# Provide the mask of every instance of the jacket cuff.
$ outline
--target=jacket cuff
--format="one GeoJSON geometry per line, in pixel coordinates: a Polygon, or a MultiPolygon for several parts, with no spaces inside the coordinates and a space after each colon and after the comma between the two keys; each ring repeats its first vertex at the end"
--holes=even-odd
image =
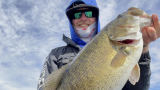
{"type": "Polygon", "coordinates": [[[151,58],[149,52],[150,51],[147,52],[142,54],[139,60],[139,63],[149,62],[150,64],[151,58]]]}

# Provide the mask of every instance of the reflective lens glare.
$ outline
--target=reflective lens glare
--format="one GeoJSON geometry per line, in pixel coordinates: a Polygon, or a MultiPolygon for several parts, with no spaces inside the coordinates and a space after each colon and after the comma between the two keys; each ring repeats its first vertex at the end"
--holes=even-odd
{"type": "Polygon", "coordinates": [[[86,17],[91,18],[92,16],[92,11],[86,11],[85,14],[86,17]]]}

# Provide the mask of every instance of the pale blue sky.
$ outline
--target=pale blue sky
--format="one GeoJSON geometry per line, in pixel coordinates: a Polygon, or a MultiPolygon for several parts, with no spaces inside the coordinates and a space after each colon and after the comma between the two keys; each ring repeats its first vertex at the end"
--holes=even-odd
{"type": "MultiPolygon", "coordinates": [[[[41,69],[46,57],[53,48],[64,45],[66,44],[62,40],[62,35],[64,34],[70,37],[69,32],[68,22],[64,11],[68,4],[70,0],[13,0],[0,0],[0,90],[36,90],[37,84],[41,69]]],[[[119,14],[125,11],[130,7],[134,6],[140,8],[144,10],[151,15],[153,13],[159,14],[160,18],[160,1],[158,0],[96,0],[100,8],[100,16],[101,28],[115,18],[119,14]]],[[[152,59],[151,66],[152,73],[151,82],[151,90],[160,90],[160,76],[159,78],[160,72],[160,58],[159,54],[160,48],[159,49],[160,44],[160,40],[156,40],[158,41],[153,42],[150,47],[150,51],[152,59]]]]}

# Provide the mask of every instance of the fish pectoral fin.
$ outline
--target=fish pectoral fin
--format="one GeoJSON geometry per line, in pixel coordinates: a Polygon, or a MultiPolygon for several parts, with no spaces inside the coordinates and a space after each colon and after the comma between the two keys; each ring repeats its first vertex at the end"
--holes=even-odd
{"type": "Polygon", "coordinates": [[[113,59],[111,63],[111,66],[115,68],[119,67],[123,65],[126,59],[126,55],[122,54],[124,53],[118,52],[113,59]]]}
{"type": "Polygon", "coordinates": [[[138,64],[136,64],[136,65],[133,69],[129,78],[130,83],[133,85],[134,85],[139,81],[140,77],[140,69],[138,64]]]}

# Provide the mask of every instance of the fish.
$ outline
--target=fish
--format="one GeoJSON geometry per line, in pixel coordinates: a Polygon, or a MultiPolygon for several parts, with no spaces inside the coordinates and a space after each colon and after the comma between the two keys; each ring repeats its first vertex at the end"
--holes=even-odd
{"type": "Polygon", "coordinates": [[[140,76],[140,69],[138,63],[139,60],[142,53],[143,47],[143,40],[141,30],[142,27],[153,24],[152,23],[151,15],[150,17],[147,13],[140,9],[135,7],[132,7],[123,13],[119,15],[112,21],[103,28],[100,33],[99,33],[81,50],[71,63],[70,63],[58,70],[51,73],[45,81],[44,86],[44,90],[121,90],[124,86],[128,80],[131,84],[135,85],[139,80],[140,76]]]}

